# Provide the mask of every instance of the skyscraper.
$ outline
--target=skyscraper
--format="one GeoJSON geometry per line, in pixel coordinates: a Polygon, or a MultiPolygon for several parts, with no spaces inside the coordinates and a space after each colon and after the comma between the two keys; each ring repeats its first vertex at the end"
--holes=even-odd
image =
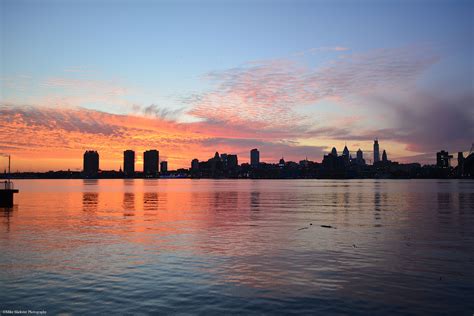
{"type": "Polygon", "coordinates": [[[342,156],[344,161],[346,165],[349,164],[350,156],[349,150],[348,149],[346,145],[343,150],[343,152],[342,156]]]}
{"type": "Polygon", "coordinates": [[[255,148],[250,151],[250,163],[252,167],[257,167],[259,164],[259,153],[258,149],[255,148]]]}
{"type": "Polygon", "coordinates": [[[365,160],[363,158],[363,153],[361,149],[359,148],[356,155],[356,163],[359,165],[365,165],[365,160]]]}
{"type": "Polygon", "coordinates": [[[144,152],[143,157],[144,162],[143,163],[143,168],[144,176],[147,177],[156,177],[158,174],[159,152],[160,151],[154,150],[149,150],[144,152]]]}
{"type": "Polygon", "coordinates": [[[99,166],[99,155],[97,151],[87,151],[84,153],[83,160],[83,172],[84,176],[90,178],[94,178],[98,176],[99,166]]]}
{"type": "Polygon", "coordinates": [[[227,157],[227,162],[226,167],[229,169],[233,169],[237,167],[238,165],[238,159],[237,155],[232,154],[228,154],[227,157]]]}
{"type": "Polygon", "coordinates": [[[373,149],[374,153],[374,156],[373,163],[379,162],[380,161],[380,157],[379,148],[378,139],[376,139],[375,138],[373,147],[374,151],[373,149]]]}
{"type": "Polygon", "coordinates": [[[191,170],[196,171],[199,169],[199,160],[197,159],[193,159],[191,163],[191,170]]]}
{"type": "Polygon", "coordinates": [[[349,157],[349,151],[346,145],[343,150],[343,156],[345,156],[349,157]]]}
{"type": "Polygon", "coordinates": [[[437,152],[437,167],[440,168],[449,168],[450,166],[450,159],[454,158],[453,157],[452,155],[448,155],[450,154],[446,151],[442,150],[439,152],[437,152]]]}
{"type": "Polygon", "coordinates": [[[458,162],[457,169],[458,176],[462,176],[464,173],[464,163],[465,159],[463,153],[464,152],[458,152],[457,161],[458,162]]]}
{"type": "Polygon", "coordinates": [[[168,165],[167,161],[161,161],[160,164],[160,171],[162,174],[166,174],[168,171],[168,165]]]}
{"type": "Polygon", "coordinates": [[[387,162],[388,160],[387,155],[385,150],[383,150],[382,157],[382,162],[387,162]]]}
{"type": "Polygon", "coordinates": [[[226,169],[227,167],[227,162],[228,154],[224,153],[222,154],[220,154],[220,159],[222,163],[223,168],[226,169]]]}
{"type": "Polygon", "coordinates": [[[122,154],[124,154],[123,158],[124,160],[123,164],[124,168],[124,175],[127,177],[133,177],[135,172],[135,152],[132,150],[127,150],[122,154]]]}

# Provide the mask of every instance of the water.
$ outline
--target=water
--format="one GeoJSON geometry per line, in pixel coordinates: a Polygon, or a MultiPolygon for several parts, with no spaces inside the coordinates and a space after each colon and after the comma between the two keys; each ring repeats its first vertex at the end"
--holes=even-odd
{"type": "Polygon", "coordinates": [[[313,180],[19,180],[14,183],[20,189],[13,211],[1,210],[0,243],[0,310],[43,310],[51,314],[63,313],[80,314],[130,313],[137,314],[169,313],[236,314],[428,314],[473,315],[474,308],[474,181],[408,180],[355,180],[347,181],[313,180]]]}

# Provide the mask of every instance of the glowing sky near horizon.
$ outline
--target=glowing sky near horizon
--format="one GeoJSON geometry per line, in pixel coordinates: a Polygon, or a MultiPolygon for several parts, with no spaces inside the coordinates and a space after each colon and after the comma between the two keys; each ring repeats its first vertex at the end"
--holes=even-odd
{"type": "MultiPolygon", "coordinates": [[[[361,147],[369,160],[373,137],[377,137],[391,159],[407,162],[433,163],[437,150],[467,151],[474,139],[474,3],[470,1],[118,1],[97,0],[66,1],[0,0],[0,102],[0,153],[12,154],[15,170],[82,169],[82,151],[92,148],[100,152],[102,169],[118,169],[122,162],[122,152],[127,149],[137,150],[139,171],[142,151],[157,148],[161,158],[168,160],[170,168],[189,167],[191,159],[207,160],[215,151],[239,154],[239,163],[248,161],[250,148],[259,147],[263,161],[275,162],[281,157],[296,161],[306,158],[317,161],[335,145],[340,152],[346,143],[352,152],[361,147]]],[[[6,161],[0,160],[1,169],[6,161]]]]}

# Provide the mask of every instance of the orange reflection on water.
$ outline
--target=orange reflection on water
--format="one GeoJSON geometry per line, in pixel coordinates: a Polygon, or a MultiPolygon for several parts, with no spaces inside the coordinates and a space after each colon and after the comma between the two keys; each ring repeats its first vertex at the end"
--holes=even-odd
{"type": "Polygon", "coordinates": [[[357,286],[337,277],[337,273],[342,274],[355,270],[365,271],[376,265],[393,268],[411,262],[411,257],[404,257],[410,250],[406,244],[417,233],[428,239],[445,225],[462,225],[464,216],[469,216],[468,212],[452,212],[473,208],[474,195],[459,187],[439,189],[437,183],[366,181],[303,181],[144,180],[30,180],[17,182],[20,192],[16,201],[16,208],[2,215],[2,240],[19,253],[24,252],[33,259],[28,264],[43,269],[52,268],[36,257],[46,257],[55,268],[101,272],[120,268],[146,265],[158,268],[173,258],[185,258],[196,274],[214,275],[217,282],[237,284],[253,288],[274,289],[284,292],[299,292],[305,285],[313,289],[356,290],[357,286]],[[422,233],[417,225],[421,219],[424,224],[422,233]],[[333,229],[324,228],[320,225],[332,225],[333,229]]]}

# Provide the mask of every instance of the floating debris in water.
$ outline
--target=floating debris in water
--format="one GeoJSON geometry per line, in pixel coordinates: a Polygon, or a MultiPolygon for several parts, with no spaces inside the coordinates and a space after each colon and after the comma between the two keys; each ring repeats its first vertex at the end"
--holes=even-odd
{"type": "Polygon", "coordinates": [[[336,228],[330,225],[321,225],[321,227],[326,228],[332,228],[336,229],[336,228]]]}

